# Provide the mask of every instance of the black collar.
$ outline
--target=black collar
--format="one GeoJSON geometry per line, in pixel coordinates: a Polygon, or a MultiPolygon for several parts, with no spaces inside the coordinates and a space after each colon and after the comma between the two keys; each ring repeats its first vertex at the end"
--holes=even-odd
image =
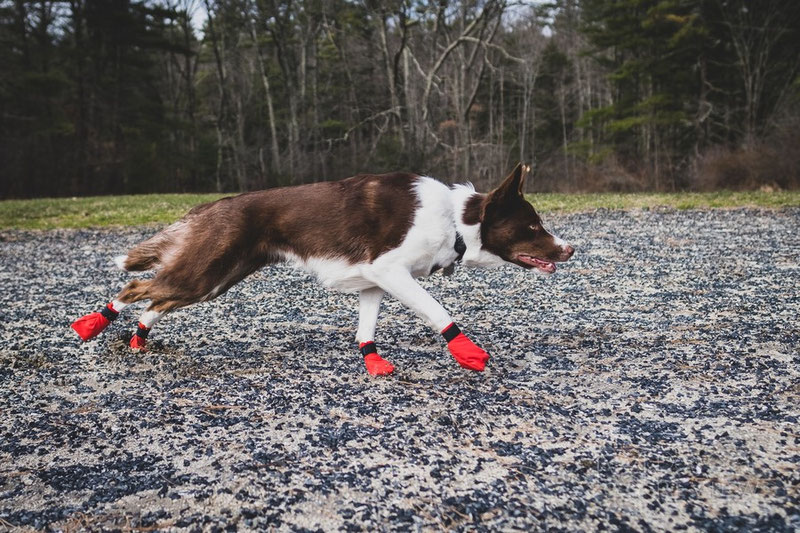
{"type": "Polygon", "coordinates": [[[454,245],[454,249],[458,255],[455,261],[461,261],[466,250],[466,246],[463,238],[460,233],[456,232],[456,240],[454,245]]]}

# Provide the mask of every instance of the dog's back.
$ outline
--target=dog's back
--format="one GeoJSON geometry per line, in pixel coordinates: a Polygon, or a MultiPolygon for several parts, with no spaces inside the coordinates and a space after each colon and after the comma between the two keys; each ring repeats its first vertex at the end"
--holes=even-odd
{"type": "Polygon", "coordinates": [[[417,202],[413,189],[420,177],[406,172],[382,175],[360,175],[337,182],[325,182],[242,194],[195,207],[183,218],[134,248],[118,263],[127,271],[158,269],[157,275],[150,281],[136,280],[120,294],[123,301],[152,300],[152,309],[166,311],[198,301],[214,298],[263,265],[289,258],[307,261],[313,258],[325,258],[354,264],[372,262],[375,258],[399,245],[411,226],[417,202]]]}

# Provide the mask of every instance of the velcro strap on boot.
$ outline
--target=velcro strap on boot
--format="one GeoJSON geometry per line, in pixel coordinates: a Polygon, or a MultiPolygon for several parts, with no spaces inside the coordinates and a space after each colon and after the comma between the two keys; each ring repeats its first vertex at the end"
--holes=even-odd
{"type": "Polygon", "coordinates": [[[372,353],[378,354],[376,346],[374,342],[370,341],[371,342],[363,343],[360,347],[360,351],[363,356],[366,356],[372,353]]]}
{"type": "Polygon", "coordinates": [[[457,325],[453,322],[451,325],[444,329],[441,333],[445,340],[449,343],[458,336],[461,332],[457,325]]]}
{"type": "Polygon", "coordinates": [[[119,313],[111,308],[109,303],[108,305],[104,307],[99,311],[101,315],[111,322],[115,320],[118,317],[119,313]]]}
{"type": "Polygon", "coordinates": [[[141,323],[139,323],[137,328],[136,335],[143,339],[147,339],[147,337],[149,333],[151,328],[148,328],[141,323]]]}

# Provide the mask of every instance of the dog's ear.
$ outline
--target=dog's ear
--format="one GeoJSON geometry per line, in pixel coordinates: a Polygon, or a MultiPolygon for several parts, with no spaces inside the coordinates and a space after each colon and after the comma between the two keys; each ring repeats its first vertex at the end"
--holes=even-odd
{"type": "Polygon", "coordinates": [[[522,196],[525,179],[530,170],[530,166],[524,164],[520,162],[498,187],[490,193],[490,196],[498,198],[511,196],[515,195],[522,196]]]}
{"type": "Polygon", "coordinates": [[[485,217],[487,210],[491,210],[492,207],[500,206],[509,201],[523,196],[524,180],[531,167],[520,162],[498,187],[489,193],[487,198],[482,207],[481,216],[481,221],[485,217]]]}

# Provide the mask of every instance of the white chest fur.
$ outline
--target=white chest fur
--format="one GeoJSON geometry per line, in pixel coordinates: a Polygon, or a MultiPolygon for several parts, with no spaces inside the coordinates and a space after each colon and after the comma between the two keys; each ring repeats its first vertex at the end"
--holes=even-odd
{"type": "Polygon", "coordinates": [[[480,234],[480,224],[466,225],[463,221],[464,210],[467,202],[476,192],[471,184],[460,184],[453,187],[450,196],[454,211],[454,219],[457,230],[463,237],[466,247],[466,251],[462,259],[465,266],[478,266],[486,268],[503,266],[507,264],[502,258],[483,249],[480,234]]]}

